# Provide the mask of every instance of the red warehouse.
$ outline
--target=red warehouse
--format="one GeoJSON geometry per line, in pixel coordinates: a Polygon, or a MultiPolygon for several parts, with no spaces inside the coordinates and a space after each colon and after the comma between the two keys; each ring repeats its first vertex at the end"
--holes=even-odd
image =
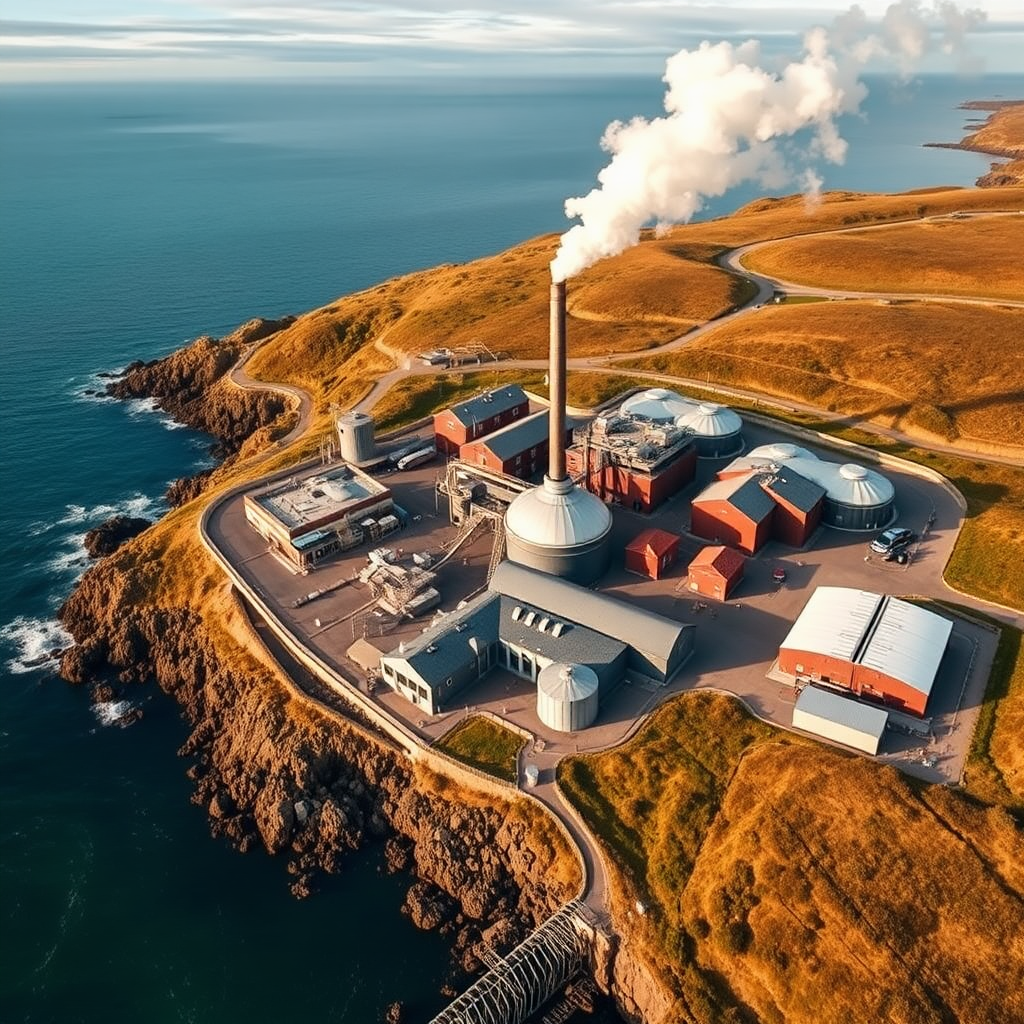
{"type": "Polygon", "coordinates": [[[699,537],[736,548],[748,554],[754,554],[770,539],[775,503],[755,477],[736,477],[730,479],[713,481],[691,503],[691,532],[699,537]]]}
{"type": "Polygon", "coordinates": [[[448,456],[457,455],[461,446],[527,416],[529,412],[529,401],[520,386],[513,385],[482,393],[434,415],[435,446],[438,452],[448,456]]]}
{"type": "Polygon", "coordinates": [[[778,669],[794,677],[844,686],[867,699],[919,715],[924,715],[952,630],[952,623],[938,614],[893,597],[841,587],[819,587],[812,595],[779,649],[778,669]]]}
{"type": "MultiPolygon", "coordinates": [[[[549,452],[549,413],[545,410],[513,423],[478,440],[462,445],[459,450],[459,457],[464,461],[523,479],[529,479],[546,466],[549,452]]],[[[567,427],[566,440],[572,429],[567,427]]]]}
{"type": "Polygon", "coordinates": [[[689,591],[718,600],[726,600],[744,575],[745,559],[738,551],[722,546],[707,546],[701,550],[689,565],[687,584],[689,591]]]}
{"type": "Polygon", "coordinates": [[[825,493],[825,488],[784,467],[761,479],[761,485],[776,504],[772,525],[772,538],[798,549],[804,545],[820,524],[825,493]]]}
{"type": "Polygon", "coordinates": [[[651,528],[639,533],[625,548],[625,568],[629,571],[655,579],[661,579],[677,560],[680,536],[662,530],[651,528]]]}

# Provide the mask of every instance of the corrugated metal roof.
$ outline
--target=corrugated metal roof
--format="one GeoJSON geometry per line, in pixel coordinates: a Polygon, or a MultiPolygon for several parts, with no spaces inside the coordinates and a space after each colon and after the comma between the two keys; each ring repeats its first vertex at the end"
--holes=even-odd
{"type": "Polygon", "coordinates": [[[929,695],[952,630],[952,622],[938,614],[894,597],[889,597],[858,660],[860,664],[879,671],[896,679],[923,694],[929,695]]]}
{"type": "Polygon", "coordinates": [[[465,426],[470,426],[528,401],[523,389],[517,385],[511,385],[490,391],[484,392],[451,407],[450,412],[465,426]]]}
{"type": "Polygon", "coordinates": [[[689,564],[688,571],[707,569],[713,569],[726,578],[730,580],[743,573],[746,561],[743,555],[728,546],[705,546],[689,564]]]}
{"type": "MultiPolygon", "coordinates": [[[[692,624],[680,623],[550,575],[505,560],[498,566],[492,577],[490,589],[533,605],[619,641],[652,658],[667,661],[675,648],[682,634],[695,628],[692,624]]],[[[559,656],[559,660],[580,661],[578,658],[559,656]]]]}
{"type": "Polygon", "coordinates": [[[762,489],[757,478],[740,476],[722,480],[712,481],[693,501],[694,505],[709,501],[726,501],[756,523],[768,518],[774,511],[775,503],[762,489]]]}
{"type": "Polygon", "coordinates": [[[780,646],[783,648],[810,652],[852,661],[860,646],[863,637],[882,600],[880,595],[850,588],[821,586],[811,596],[780,646]]]}
{"type": "Polygon", "coordinates": [[[680,541],[679,536],[657,528],[650,528],[643,531],[626,545],[626,550],[632,552],[644,552],[650,550],[660,557],[677,547],[680,541]]]}
{"type": "MultiPolygon", "coordinates": [[[[499,460],[505,461],[516,456],[545,441],[548,436],[549,415],[547,410],[543,410],[499,429],[472,443],[487,449],[499,460]]],[[[567,428],[571,429],[573,424],[567,420],[567,428]]]]}
{"type": "Polygon", "coordinates": [[[764,487],[801,511],[809,512],[822,500],[826,492],[824,488],[802,476],[787,466],[783,466],[767,477],[762,477],[762,483],[764,487]]]}
{"type": "Polygon", "coordinates": [[[889,712],[814,686],[805,686],[795,702],[795,710],[802,711],[880,739],[884,732],[889,712]]]}

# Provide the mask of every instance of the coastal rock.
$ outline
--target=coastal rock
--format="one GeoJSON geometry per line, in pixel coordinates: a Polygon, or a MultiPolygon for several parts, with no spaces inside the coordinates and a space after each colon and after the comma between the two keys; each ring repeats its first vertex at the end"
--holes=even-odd
{"type": "Polygon", "coordinates": [[[243,390],[227,384],[225,376],[248,346],[264,339],[294,322],[294,316],[277,320],[253,319],[223,338],[201,336],[184,348],[164,358],[145,363],[133,362],[122,376],[107,385],[106,393],[120,399],[156,398],[158,407],[179,421],[218,438],[217,453],[224,456],[237,452],[248,437],[271,423],[286,410],[285,401],[278,395],[270,392],[243,390]]]}
{"type": "Polygon", "coordinates": [[[410,844],[396,837],[391,837],[385,843],[384,851],[385,859],[385,866],[387,873],[394,874],[408,869],[412,861],[410,844]]]}
{"type": "Polygon", "coordinates": [[[403,1004],[397,1001],[389,1004],[385,1011],[384,1018],[385,1024],[402,1024],[405,1019],[403,1004]]]}
{"type": "Polygon", "coordinates": [[[407,893],[402,910],[409,915],[414,925],[423,930],[434,930],[450,920],[454,913],[454,903],[444,892],[427,882],[422,880],[415,883],[407,893]]]}
{"type": "Polygon", "coordinates": [[[114,553],[122,544],[140,534],[152,524],[151,520],[139,517],[131,517],[119,514],[112,517],[87,532],[84,539],[85,548],[91,558],[100,558],[114,553]]]}

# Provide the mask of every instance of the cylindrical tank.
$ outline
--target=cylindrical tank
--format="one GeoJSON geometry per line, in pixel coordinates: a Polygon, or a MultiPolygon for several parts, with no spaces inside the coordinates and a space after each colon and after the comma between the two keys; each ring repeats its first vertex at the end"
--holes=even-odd
{"type": "Polygon", "coordinates": [[[721,458],[736,454],[742,447],[742,420],[739,415],[727,407],[714,403],[702,402],[674,419],[676,426],[690,431],[696,443],[698,458],[721,458]]]}
{"type": "Polygon", "coordinates": [[[365,413],[352,411],[338,416],[336,424],[340,453],[342,460],[351,464],[360,465],[374,461],[376,457],[376,448],[374,436],[374,422],[372,417],[365,413]]]}
{"type": "Polygon", "coordinates": [[[775,442],[756,447],[747,453],[747,458],[764,458],[776,463],[781,463],[795,458],[812,459],[817,459],[816,455],[810,450],[798,445],[787,442],[775,442]]]}
{"type": "Polygon", "coordinates": [[[537,710],[541,722],[550,728],[562,732],[574,732],[589,727],[597,717],[599,698],[599,680],[594,670],[585,665],[561,663],[553,663],[541,671],[538,677],[537,710]]]}
{"type": "Polygon", "coordinates": [[[633,395],[620,405],[620,413],[656,423],[670,423],[680,416],[692,412],[696,407],[696,403],[686,399],[674,391],[662,388],[652,388],[633,395]]]}
{"type": "Polygon", "coordinates": [[[890,481],[879,473],[855,464],[844,464],[834,469],[831,481],[827,484],[822,516],[824,524],[841,529],[855,531],[873,531],[887,527],[894,517],[895,491],[890,481]]]}
{"type": "Polygon", "coordinates": [[[524,770],[526,785],[531,788],[536,787],[539,781],[539,767],[535,764],[528,764],[524,770]]]}
{"type": "Polygon", "coordinates": [[[518,495],[505,512],[505,526],[508,558],[514,562],[585,585],[592,583],[606,572],[609,558],[609,536],[612,524],[611,514],[599,498],[573,484],[571,480],[554,481],[545,476],[544,484],[518,495]]]}

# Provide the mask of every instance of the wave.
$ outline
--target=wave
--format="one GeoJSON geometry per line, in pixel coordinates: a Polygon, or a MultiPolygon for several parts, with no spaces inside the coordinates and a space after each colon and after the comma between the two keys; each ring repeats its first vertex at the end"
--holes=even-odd
{"type": "MultiPolygon", "coordinates": [[[[28,531],[30,536],[39,536],[60,528],[85,525],[95,525],[117,514],[154,519],[164,515],[168,509],[162,497],[156,498],[135,491],[132,495],[116,503],[104,503],[89,507],[77,504],[69,504],[65,506],[64,514],[58,518],[50,521],[38,521],[30,525],[28,531]]],[[[67,538],[68,542],[82,539],[77,536],[67,538]]]]}
{"type": "Polygon", "coordinates": [[[74,640],[58,620],[17,616],[14,620],[0,627],[0,641],[13,650],[13,656],[5,662],[7,668],[12,674],[20,674],[37,670],[51,652],[73,646],[74,640]]]}
{"type": "Polygon", "coordinates": [[[113,700],[109,701],[98,702],[92,705],[92,710],[101,726],[111,726],[119,724],[126,715],[135,708],[131,701],[123,700],[113,700]]]}

